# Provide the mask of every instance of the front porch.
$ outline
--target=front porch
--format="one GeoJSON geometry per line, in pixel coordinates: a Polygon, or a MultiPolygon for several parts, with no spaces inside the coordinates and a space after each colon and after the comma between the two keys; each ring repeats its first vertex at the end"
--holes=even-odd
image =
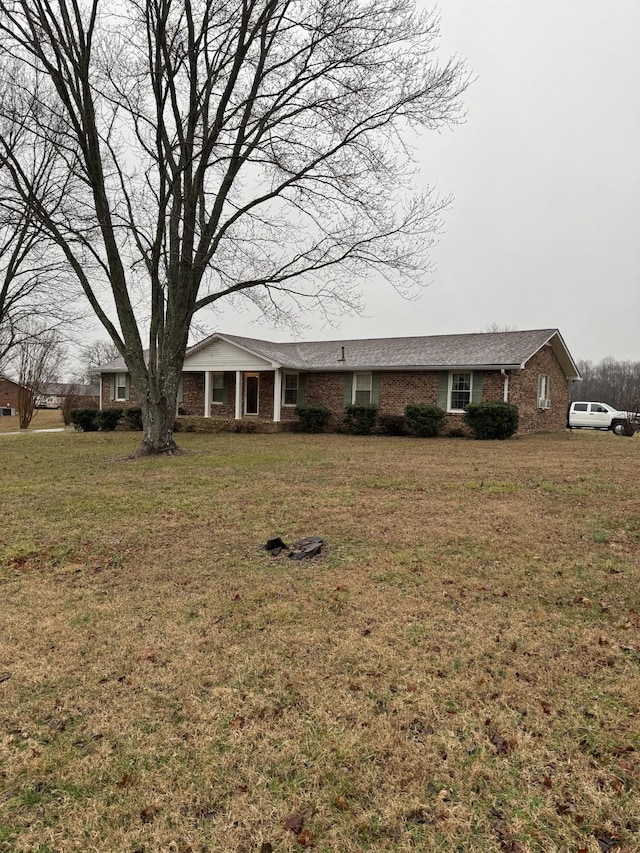
{"type": "Polygon", "coordinates": [[[244,420],[258,419],[275,423],[296,420],[295,409],[298,399],[300,381],[297,373],[288,373],[279,368],[271,370],[200,371],[184,372],[178,396],[178,414],[198,416],[206,418],[244,420]]]}

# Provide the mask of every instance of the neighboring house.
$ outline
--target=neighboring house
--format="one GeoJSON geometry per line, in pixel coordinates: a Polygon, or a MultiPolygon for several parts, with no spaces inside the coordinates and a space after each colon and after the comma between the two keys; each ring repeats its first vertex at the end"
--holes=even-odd
{"type": "MultiPolygon", "coordinates": [[[[557,328],[542,330],[322,342],[275,343],[217,332],[186,351],[178,402],[180,413],[240,419],[261,418],[277,422],[296,420],[295,408],[298,403],[322,403],[332,411],[330,426],[335,428],[343,418],[345,405],[356,403],[375,403],[380,415],[402,415],[408,403],[436,404],[446,411],[445,430],[461,427],[464,407],[471,402],[506,400],[517,405],[520,412],[519,433],[565,429],[570,382],[581,376],[557,328]]],[[[101,368],[101,407],[138,405],[122,358],[101,368]]]]}
{"type": "Polygon", "coordinates": [[[0,410],[4,414],[14,415],[18,413],[19,405],[20,385],[16,382],[0,375],[0,410]]]}
{"type": "Polygon", "coordinates": [[[98,406],[100,399],[100,384],[90,385],[75,383],[47,383],[37,401],[37,406],[41,408],[54,409],[60,408],[66,398],[72,398],[74,408],[88,408],[98,406]]]}

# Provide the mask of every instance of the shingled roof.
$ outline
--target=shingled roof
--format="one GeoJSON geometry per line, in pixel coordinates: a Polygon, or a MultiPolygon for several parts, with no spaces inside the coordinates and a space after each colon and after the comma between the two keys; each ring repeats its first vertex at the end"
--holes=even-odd
{"type": "MultiPolygon", "coordinates": [[[[558,330],[554,329],[410,337],[359,339],[341,339],[330,341],[276,342],[221,333],[215,333],[187,350],[184,369],[188,370],[189,357],[213,344],[218,340],[225,341],[263,358],[273,366],[306,371],[330,370],[335,371],[353,370],[444,369],[460,368],[477,369],[519,369],[548,342],[552,346],[563,367],[568,378],[579,378],[579,372],[558,330]]],[[[106,373],[126,371],[123,359],[119,359],[100,369],[106,373]]]]}
{"type": "Polygon", "coordinates": [[[580,376],[557,328],[537,330],[410,337],[363,339],[285,343],[276,343],[221,333],[213,335],[188,350],[187,357],[212,343],[217,338],[233,343],[270,361],[275,365],[300,370],[339,370],[430,369],[464,367],[479,369],[521,368],[544,344],[551,343],[569,378],[580,376]]]}

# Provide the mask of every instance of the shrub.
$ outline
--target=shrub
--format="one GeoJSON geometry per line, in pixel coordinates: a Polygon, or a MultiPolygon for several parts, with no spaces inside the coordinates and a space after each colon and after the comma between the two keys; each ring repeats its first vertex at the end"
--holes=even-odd
{"type": "Polygon", "coordinates": [[[114,431],[121,418],[123,410],[119,408],[106,408],[98,411],[96,417],[99,428],[102,431],[114,431]]]}
{"type": "Polygon", "coordinates": [[[367,435],[371,434],[377,415],[377,405],[371,404],[353,404],[345,407],[344,431],[352,434],[361,435],[367,435]]]}
{"type": "Polygon", "coordinates": [[[97,414],[98,410],[94,408],[71,409],[70,415],[70,419],[76,431],[82,431],[86,432],[98,430],[97,414]]]}
{"type": "Polygon", "coordinates": [[[311,433],[322,433],[330,417],[331,412],[327,407],[321,404],[301,404],[296,407],[295,411],[299,418],[300,427],[301,431],[311,433]]]}
{"type": "Polygon", "coordinates": [[[514,435],[518,428],[519,416],[518,407],[513,404],[502,401],[489,401],[481,403],[470,404],[466,407],[464,419],[474,433],[474,438],[484,440],[506,439],[514,435]]]}
{"type": "Polygon", "coordinates": [[[405,420],[403,416],[389,415],[382,415],[378,417],[378,427],[380,434],[388,436],[400,436],[406,434],[405,424],[405,420]]]}
{"type": "Polygon", "coordinates": [[[448,437],[453,438],[466,438],[466,433],[462,428],[458,427],[453,427],[447,433],[448,437]]]}
{"type": "Polygon", "coordinates": [[[143,424],[141,408],[139,407],[132,407],[124,410],[124,421],[131,430],[139,431],[143,431],[143,424]]]}
{"type": "Polygon", "coordinates": [[[63,418],[64,425],[68,426],[72,424],[71,415],[72,411],[78,408],[81,398],[72,394],[63,395],[61,402],[61,411],[63,418]]]}
{"type": "Polygon", "coordinates": [[[442,425],[445,413],[442,409],[435,405],[421,404],[411,404],[406,406],[405,411],[405,420],[408,430],[412,433],[420,437],[433,437],[437,435],[442,425]]]}

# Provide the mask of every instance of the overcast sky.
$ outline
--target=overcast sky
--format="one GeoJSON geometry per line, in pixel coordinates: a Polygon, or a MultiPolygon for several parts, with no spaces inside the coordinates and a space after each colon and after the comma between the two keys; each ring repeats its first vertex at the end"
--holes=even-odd
{"type": "MultiPolygon", "coordinates": [[[[535,0],[441,0],[442,56],[456,53],[466,58],[476,80],[466,95],[467,123],[442,134],[424,135],[419,141],[418,157],[424,182],[455,198],[446,216],[445,230],[432,254],[437,266],[418,302],[407,302],[381,281],[367,284],[365,315],[343,318],[337,327],[327,328],[311,316],[305,339],[327,339],[478,332],[492,322],[524,329],[558,327],[575,358],[640,360],[640,4],[637,0],[535,0]]],[[[292,339],[290,332],[253,323],[251,313],[221,312],[213,325],[221,331],[277,340],[292,339]]]]}

